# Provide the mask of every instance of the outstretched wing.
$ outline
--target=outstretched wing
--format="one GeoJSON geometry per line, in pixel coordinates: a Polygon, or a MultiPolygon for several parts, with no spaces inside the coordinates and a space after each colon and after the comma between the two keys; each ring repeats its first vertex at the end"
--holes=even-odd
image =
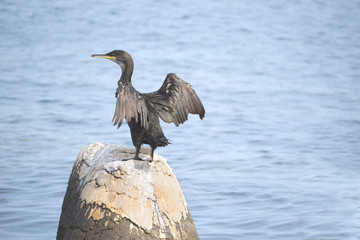
{"type": "Polygon", "coordinates": [[[118,80],[118,87],[116,91],[115,96],[117,98],[115,112],[112,120],[115,125],[119,128],[124,120],[125,118],[127,123],[133,118],[135,119],[135,122],[139,122],[144,128],[148,128],[148,109],[145,100],[141,94],[133,88],[131,84],[128,84],[118,80]]]}
{"type": "Polygon", "coordinates": [[[177,126],[185,122],[188,118],[188,114],[190,113],[199,115],[200,119],[203,119],[205,114],[205,110],[202,103],[192,87],[189,83],[183,80],[175,74],[169,73],[165,79],[163,84],[159,90],[151,93],[143,94],[143,95],[148,101],[156,110],[161,119],[169,123],[173,122],[177,126]]]}

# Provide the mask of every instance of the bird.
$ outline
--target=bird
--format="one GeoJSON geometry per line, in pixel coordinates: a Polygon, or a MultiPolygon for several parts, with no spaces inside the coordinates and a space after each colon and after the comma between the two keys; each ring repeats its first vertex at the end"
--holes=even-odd
{"type": "Polygon", "coordinates": [[[154,158],[154,152],[157,147],[163,147],[171,143],[165,136],[162,130],[159,119],[160,118],[167,123],[173,123],[177,126],[184,123],[188,118],[189,113],[194,114],[198,114],[201,121],[205,116],[205,108],[191,85],[179,77],[174,73],[168,73],[161,87],[156,91],[148,93],[141,93],[134,88],[131,81],[134,67],[134,63],[130,54],[123,50],[114,50],[105,54],[92,54],[91,57],[103,58],[111,60],[120,66],[121,70],[121,76],[117,83],[118,85],[115,94],[116,102],[115,111],[112,120],[113,124],[119,128],[125,119],[130,129],[132,141],[136,149],[135,153],[134,160],[147,160],[152,162],[154,158]],[[148,144],[151,148],[150,159],[143,159],[139,157],[139,154],[142,144],[148,144]]]}

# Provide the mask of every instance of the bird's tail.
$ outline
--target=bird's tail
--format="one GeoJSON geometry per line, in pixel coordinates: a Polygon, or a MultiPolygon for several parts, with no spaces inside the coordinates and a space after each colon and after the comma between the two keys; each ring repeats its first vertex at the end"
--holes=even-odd
{"type": "Polygon", "coordinates": [[[171,144],[170,140],[165,137],[160,138],[157,142],[158,146],[168,146],[166,145],[171,144]]]}

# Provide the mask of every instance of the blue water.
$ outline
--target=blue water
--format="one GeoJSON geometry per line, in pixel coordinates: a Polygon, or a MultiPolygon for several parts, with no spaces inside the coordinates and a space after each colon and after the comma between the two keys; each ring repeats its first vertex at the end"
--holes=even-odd
{"type": "Polygon", "coordinates": [[[116,49],[124,49],[133,56],[135,64],[133,84],[141,93],[158,90],[167,73],[174,72],[191,83],[204,103],[206,114],[204,122],[194,115],[181,127],[163,123],[164,133],[174,144],[156,151],[168,160],[180,182],[201,239],[339,239],[360,239],[360,1],[317,0],[291,1],[280,0],[266,1],[235,1],[227,0],[203,1],[85,1],[0,0],[0,112],[0,239],[23,239],[38,240],[55,238],[63,199],[73,162],[82,147],[95,142],[110,143],[132,147],[128,126],[124,125],[118,130],[110,124],[115,104],[114,94],[121,69],[108,60],[90,58],[92,53],[103,53],[116,49]]]}

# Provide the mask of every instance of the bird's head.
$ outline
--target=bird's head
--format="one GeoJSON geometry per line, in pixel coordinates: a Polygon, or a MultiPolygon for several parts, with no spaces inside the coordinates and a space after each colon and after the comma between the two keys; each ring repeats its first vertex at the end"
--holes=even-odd
{"type": "Polygon", "coordinates": [[[105,54],[94,54],[90,57],[96,57],[105,58],[115,62],[116,63],[121,67],[123,71],[128,68],[130,67],[131,69],[133,66],[133,61],[130,55],[126,52],[122,50],[114,50],[105,54]]]}

